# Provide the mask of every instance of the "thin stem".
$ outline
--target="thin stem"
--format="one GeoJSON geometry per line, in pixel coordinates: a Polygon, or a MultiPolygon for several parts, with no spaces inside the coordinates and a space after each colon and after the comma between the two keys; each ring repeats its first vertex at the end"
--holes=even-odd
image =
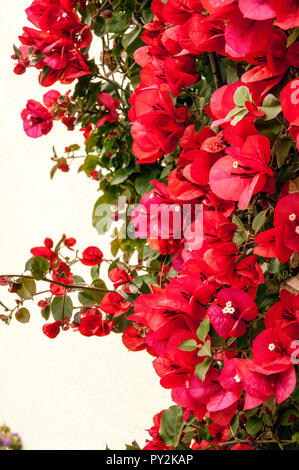
{"type": "Polygon", "coordinates": [[[218,55],[214,52],[208,54],[214,79],[215,84],[216,88],[217,89],[223,86],[223,82],[220,68],[217,56],[218,55]]]}
{"type": "MultiPolygon", "coordinates": [[[[72,290],[73,289],[82,289],[101,292],[108,292],[106,293],[112,292],[116,292],[113,290],[111,290],[100,288],[93,286],[84,285],[76,284],[67,284],[52,280],[47,278],[44,278],[40,280],[46,282],[53,284],[72,290]]],[[[27,279],[32,279],[34,280],[33,276],[27,275],[22,275],[8,274],[10,275],[6,275],[0,276],[0,277],[9,278],[13,278],[15,277],[27,279]]]]}

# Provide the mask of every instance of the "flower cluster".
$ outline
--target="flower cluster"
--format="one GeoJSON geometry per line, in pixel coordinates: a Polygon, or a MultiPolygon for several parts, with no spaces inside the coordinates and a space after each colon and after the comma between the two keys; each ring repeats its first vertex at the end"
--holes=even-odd
{"type": "MultiPolygon", "coordinates": [[[[75,8],[78,3],[78,0],[34,0],[30,7],[26,9],[27,18],[36,28],[23,27],[23,33],[19,38],[22,44],[19,49],[16,48],[14,57],[18,62],[14,70],[18,74],[24,73],[28,67],[35,67],[39,70],[41,70],[39,78],[40,84],[44,86],[50,86],[59,80],[62,83],[67,84],[71,83],[76,79],[90,73],[87,63],[88,56],[85,50],[88,48],[92,40],[92,35],[90,29],[87,25],[82,24],[75,8]]],[[[82,1],[80,5],[84,6],[85,1],[82,1]]]]}
{"type": "MultiPolygon", "coordinates": [[[[51,239],[46,239],[44,246],[31,249],[32,257],[25,266],[32,276],[3,276],[0,281],[20,297],[16,318],[24,323],[28,317],[22,302],[36,294],[32,283],[39,280],[49,283],[49,297],[38,302],[46,321],[52,313],[55,321],[44,325],[43,332],[52,339],[62,330],[73,328],[85,336],[105,336],[112,331],[121,332],[124,345],[131,351],[146,350],[153,358],[153,365],[163,387],[170,390],[175,405],[155,416],[145,449],[193,449],[222,448],[246,450],[298,444],[297,378],[299,326],[299,294],[297,273],[299,249],[299,193],[295,150],[299,148],[298,42],[299,8],[296,0],[155,0],[151,1],[152,19],[140,12],[146,3],[132,0],[136,11],[133,16],[111,0],[112,10],[107,10],[105,2],[84,2],[64,0],[35,0],[26,13],[38,30],[25,28],[18,56],[17,74],[31,64],[43,70],[40,79],[43,85],[50,85],[59,79],[63,84],[78,79],[73,96],[52,90],[44,96],[44,106],[30,99],[22,114],[25,132],[33,138],[50,132],[54,119],[60,120],[71,130],[79,123],[84,134],[86,155],[80,169],[98,183],[102,194],[94,207],[93,224],[101,235],[114,222],[122,218],[124,225],[114,229],[108,275],[114,289],[108,289],[100,277],[100,266],[105,260],[99,247],[87,247],[80,256],[74,248],[76,240],[64,236],[55,247],[51,239]],[[92,30],[103,41],[102,64],[86,63],[92,30]],[[76,261],[91,268],[92,285],[72,273],[76,261]],[[120,196],[135,207],[124,216],[116,203],[120,196]],[[76,292],[80,305],[75,313],[70,295],[76,292]],[[129,258],[137,253],[137,264],[132,265],[129,258]],[[124,76],[122,82],[112,74],[116,71],[124,76]],[[75,256],[62,255],[62,247],[75,256]],[[125,238],[129,227],[135,236],[125,238]]],[[[79,146],[66,147],[66,157],[59,158],[54,151],[55,168],[67,172],[79,146]]]]}
{"type": "Polygon", "coordinates": [[[3,426],[0,426],[0,450],[21,450],[22,448],[22,442],[18,434],[16,433],[12,433],[9,427],[5,425],[1,425],[3,426]]]}
{"type": "MultiPolygon", "coordinates": [[[[146,330],[146,343],[157,354],[153,364],[163,387],[171,389],[173,400],[200,421],[207,416],[220,426],[228,426],[236,412],[256,408],[274,396],[278,404],[289,398],[296,386],[294,359],[298,336],[298,296],[282,290],[281,300],[270,308],[265,319],[266,329],[257,334],[262,325],[263,319],[255,302],[258,286],[264,283],[264,273],[256,255],[266,258],[276,258],[285,264],[295,252],[299,255],[299,194],[290,194],[284,187],[274,211],[274,227],[257,235],[255,249],[241,252],[232,239],[238,227],[232,223],[232,216],[236,213],[235,202],[240,210],[248,209],[254,195],[263,193],[266,201],[275,191],[275,175],[271,161],[271,141],[259,132],[258,123],[275,118],[282,108],[269,111],[267,105],[274,97],[267,92],[279,83],[290,67],[297,65],[298,41],[287,48],[287,34],[282,31],[299,25],[299,7],[290,1],[287,8],[279,2],[253,2],[213,1],[163,2],[158,0],[153,2],[154,21],[147,25],[143,36],[146,46],[136,51],[135,58],[141,67],[141,83],[132,96],[130,116],[132,120],[133,151],[139,163],[153,162],[175,149],[179,140],[181,149],[177,167],[169,174],[167,187],[158,182],[151,182],[156,188],[141,199],[142,206],[191,202],[203,202],[203,229],[199,249],[187,250],[181,240],[149,240],[150,246],[163,254],[173,254],[173,264],[179,275],[164,288],[138,298],[134,306],[135,313],[128,318],[146,330]],[[198,133],[186,108],[175,107],[168,90],[176,97],[197,79],[194,73],[194,56],[205,52],[221,54],[235,61],[246,62],[253,66],[234,83],[222,86],[215,91],[205,112],[212,118],[212,124],[198,133]],[[240,337],[246,338],[245,348],[238,347],[240,337]],[[184,133],[180,127],[183,115],[184,133]]],[[[284,114],[290,125],[290,134],[294,138],[298,119],[297,78],[284,87],[281,100],[284,114]]],[[[142,210],[136,211],[132,218],[137,229],[142,223],[142,210]]]]}

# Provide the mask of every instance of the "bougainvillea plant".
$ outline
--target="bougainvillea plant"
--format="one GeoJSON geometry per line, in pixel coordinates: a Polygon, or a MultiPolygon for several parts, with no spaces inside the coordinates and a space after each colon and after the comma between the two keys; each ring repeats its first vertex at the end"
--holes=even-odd
{"type": "Polygon", "coordinates": [[[10,428],[4,424],[4,425],[0,426],[0,451],[3,450],[22,450],[22,442],[19,435],[16,433],[12,433],[10,428]]]}
{"type": "Polygon", "coordinates": [[[14,47],[15,73],[23,74],[29,66],[39,70],[39,84],[46,88],[42,104],[30,98],[22,114],[24,129],[29,138],[38,138],[50,132],[55,121],[61,121],[70,132],[76,127],[82,131],[82,146],[69,145],[62,156],[53,152],[51,178],[58,171],[69,172],[79,161],[78,171],[98,184],[101,194],[94,208],[92,222],[100,234],[111,230],[111,260],[106,260],[98,246],[85,247],[82,253],[76,249],[76,240],[63,235],[56,244],[48,237],[41,246],[34,247],[22,275],[1,273],[1,282],[17,299],[14,309],[3,305],[2,321],[9,323],[13,317],[24,323],[31,318],[25,302],[38,296],[37,282],[47,285],[48,290],[38,302],[45,323],[41,330],[51,339],[69,329],[89,337],[121,332],[124,345],[131,351],[147,350],[162,387],[170,389],[174,405],[156,415],[145,449],[241,450],[299,449],[299,388],[297,384],[299,351],[299,293],[297,272],[299,255],[299,184],[297,150],[299,146],[299,28],[299,0],[55,0],[34,0],[25,12],[31,25],[23,28],[19,46],[14,47]],[[90,266],[90,281],[76,275],[76,263],[90,266]],[[108,266],[109,286],[101,279],[103,263],[108,266]],[[67,85],[64,95],[51,87],[58,82],[67,85]]]}

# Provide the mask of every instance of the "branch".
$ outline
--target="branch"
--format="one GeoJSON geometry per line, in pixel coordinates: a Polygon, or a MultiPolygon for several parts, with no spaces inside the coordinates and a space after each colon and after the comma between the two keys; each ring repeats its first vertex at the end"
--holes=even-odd
{"type": "Polygon", "coordinates": [[[223,86],[223,81],[219,64],[217,54],[214,52],[208,54],[214,79],[215,84],[216,88],[217,89],[223,86]]]}
{"type": "MultiPolygon", "coordinates": [[[[84,289],[94,291],[111,293],[112,292],[116,292],[113,290],[105,289],[92,286],[77,284],[67,284],[52,280],[47,278],[44,278],[40,280],[46,282],[53,284],[63,287],[67,289],[82,289],[80,290],[84,289]]],[[[13,278],[18,277],[16,278],[30,279],[35,280],[33,276],[27,275],[18,275],[10,274],[8,275],[0,275],[0,278],[13,278]]]]}

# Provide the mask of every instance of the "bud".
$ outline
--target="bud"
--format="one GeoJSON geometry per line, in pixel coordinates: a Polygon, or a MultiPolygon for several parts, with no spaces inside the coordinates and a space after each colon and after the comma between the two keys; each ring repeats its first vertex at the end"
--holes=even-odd
{"type": "Polygon", "coordinates": [[[101,14],[101,16],[105,18],[106,19],[110,19],[112,16],[112,11],[108,9],[106,10],[104,10],[101,14]]]}

